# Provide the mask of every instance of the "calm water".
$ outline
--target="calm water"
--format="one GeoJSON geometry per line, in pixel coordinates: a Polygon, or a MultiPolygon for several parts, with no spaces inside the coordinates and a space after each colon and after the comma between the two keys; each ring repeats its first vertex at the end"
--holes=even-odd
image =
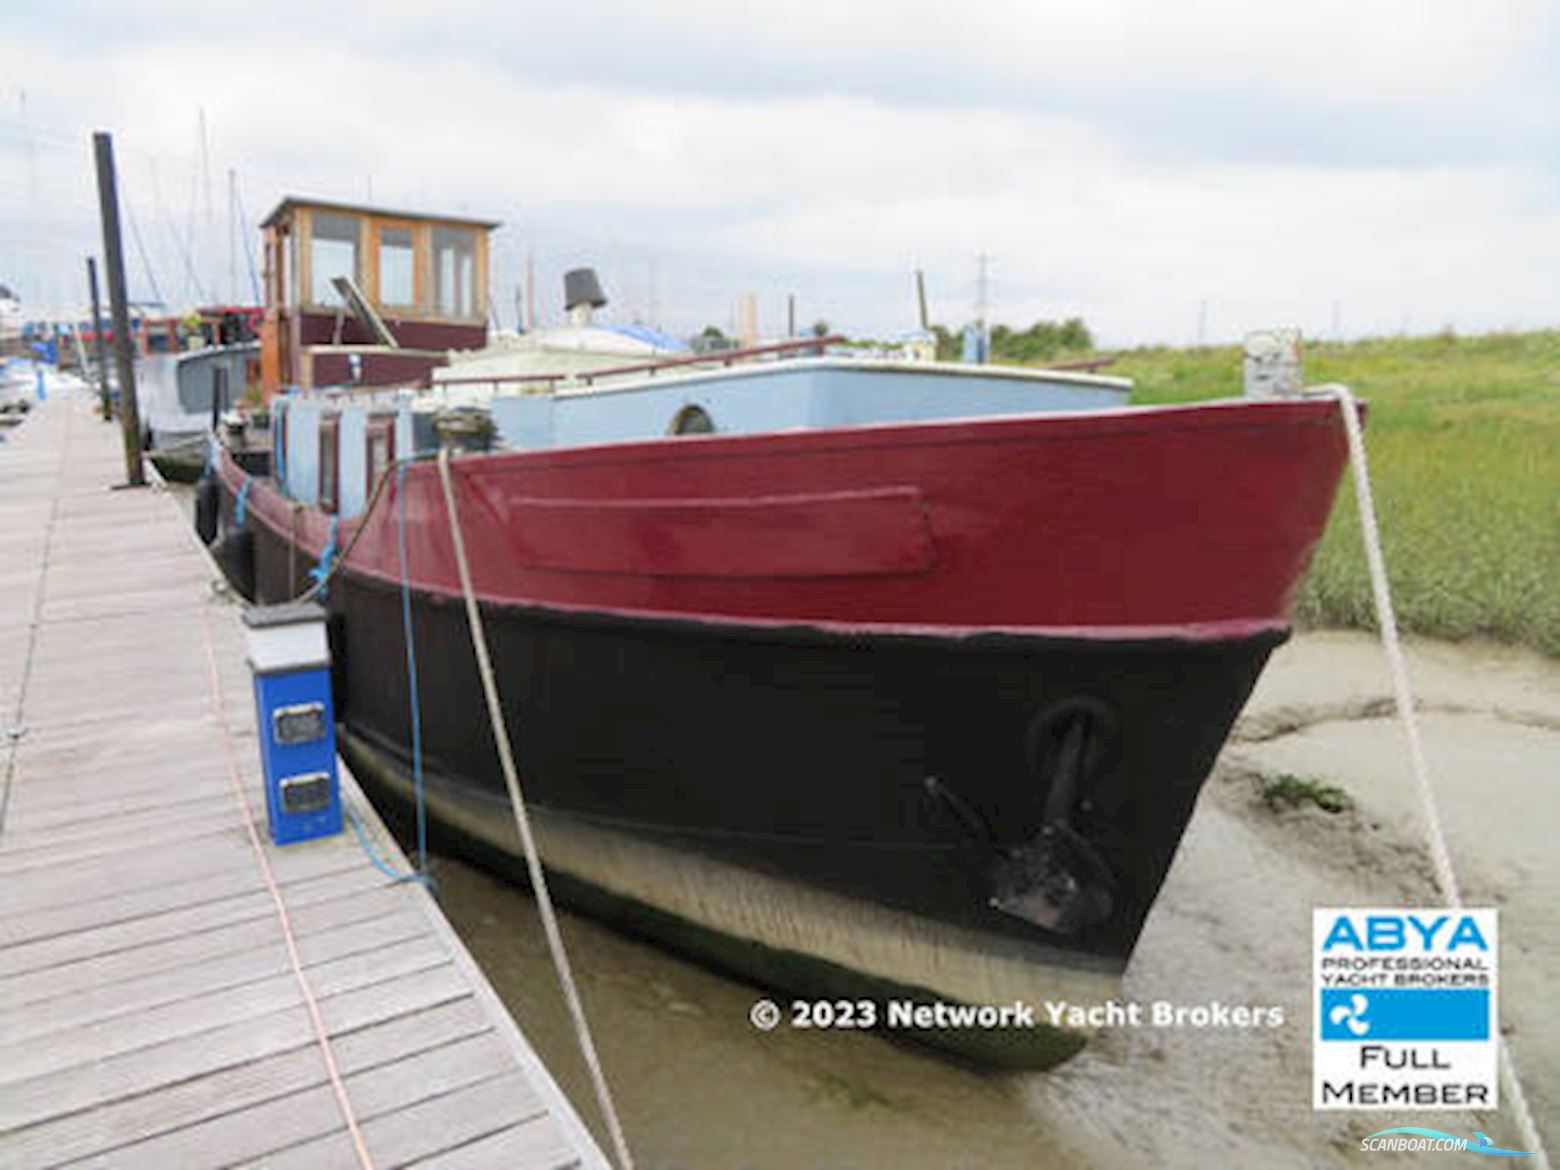
{"type": "MultiPolygon", "coordinates": [[[[1021,1078],[978,1073],[872,1035],[754,1030],[747,1013],[760,992],[582,918],[563,914],[563,929],[597,1043],[634,1155],[643,1170],[688,1170],[866,1168],[1038,1167],[1068,1163],[1047,1159],[1054,1144],[1025,1113],[1021,1078]]],[[[437,858],[435,867],[444,910],[566,1092],[606,1145],[530,893],[453,859],[437,858]]]]}

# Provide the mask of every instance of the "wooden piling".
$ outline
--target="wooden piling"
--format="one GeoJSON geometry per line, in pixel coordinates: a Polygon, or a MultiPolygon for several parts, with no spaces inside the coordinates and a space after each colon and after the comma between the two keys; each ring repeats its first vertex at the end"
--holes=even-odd
{"type": "Polygon", "coordinates": [[[141,438],[127,297],[115,167],[111,135],[99,130],[93,137],[104,245],[120,392],[119,412],[122,430],[127,485],[144,486],[145,478],[141,457],[141,438]]]}

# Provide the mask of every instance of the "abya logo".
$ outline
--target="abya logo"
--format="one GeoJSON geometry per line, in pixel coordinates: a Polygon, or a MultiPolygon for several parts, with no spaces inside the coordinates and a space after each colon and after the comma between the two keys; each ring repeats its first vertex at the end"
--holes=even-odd
{"type": "Polygon", "coordinates": [[[1496,1146],[1487,1135],[1479,1131],[1474,1131],[1474,1141],[1434,1129],[1421,1127],[1397,1127],[1379,1131],[1362,1140],[1361,1151],[1409,1152],[1467,1152],[1490,1156],[1518,1158],[1536,1156],[1536,1151],[1518,1151],[1496,1146]]]}
{"type": "Polygon", "coordinates": [[[1345,1026],[1355,1036],[1363,1036],[1369,1032],[1370,1024],[1365,1018],[1369,1003],[1365,994],[1356,993],[1351,996],[1349,1004],[1338,1004],[1330,1010],[1329,1019],[1332,1024],[1345,1026]]]}

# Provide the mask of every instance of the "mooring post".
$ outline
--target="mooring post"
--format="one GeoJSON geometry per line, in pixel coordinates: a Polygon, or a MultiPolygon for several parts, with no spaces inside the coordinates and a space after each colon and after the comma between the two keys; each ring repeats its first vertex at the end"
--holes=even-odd
{"type": "Polygon", "coordinates": [[[106,346],[100,300],[96,261],[94,257],[88,256],[86,260],[87,274],[90,292],[94,337],[94,346],[98,377],[102,415],[105,422],[111,421],[113,417],[108,377],[106,346]]]}
{"type": "Polygon", "coordinates": [[[114,330],[116,362],[120,386],[120,419],[122,428],[127,480],[129,486],[144,486],[145,480],[141,457],[140,429],[123,259],[122,241],[112,143],[110,133],[98,131],[93,136],[110,304],[114,330]]]}

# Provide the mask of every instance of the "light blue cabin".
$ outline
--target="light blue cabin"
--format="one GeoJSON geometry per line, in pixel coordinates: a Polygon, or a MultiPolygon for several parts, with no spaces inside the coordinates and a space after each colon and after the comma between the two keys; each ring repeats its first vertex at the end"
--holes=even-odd
{"type": "Polygon", "coordinates": [[[652,376],[639,373],[618,382],[529,394],[503,384],[437,388],[428,392],[394,391],[289,395],[274,400],[278,477],[289,497],[350,517],[363,510],[376,476],[396,458],[431,451],[438,445],[432,418],[441,409],[458,406],[477,407],[489,413],[499,449],[530,450],[638,441],[697,433],[741,434],[1110,409],[1126,405],[1131,386],[1129,380],[1090,374],[997,367],[873,361],[826,357],[652,376]]]}

